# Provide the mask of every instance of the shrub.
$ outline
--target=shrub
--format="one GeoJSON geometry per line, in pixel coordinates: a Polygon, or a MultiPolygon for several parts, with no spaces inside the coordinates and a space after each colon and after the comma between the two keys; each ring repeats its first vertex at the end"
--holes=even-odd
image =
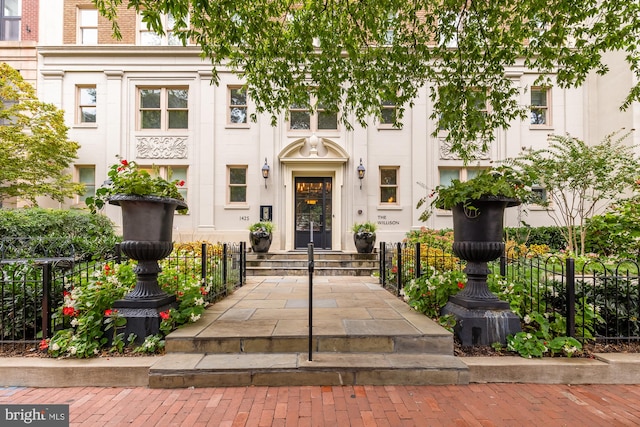
{"type": "Polygon", "coordinates": [[[109,218],[103,215],[92,215],[88,212],[79,210],[62,210],[38,208],[26,208],[22,209],[0,209],[0,235],[4,238],[24,238],[41,239],[45,237],[51,242],[55,240],[67,242],[73,245],[73,249],[77,257],[84,259],[101,259],[108,258],[113,252],[116,243],[120,240],[114,231],[113,224],[109,218]]]}

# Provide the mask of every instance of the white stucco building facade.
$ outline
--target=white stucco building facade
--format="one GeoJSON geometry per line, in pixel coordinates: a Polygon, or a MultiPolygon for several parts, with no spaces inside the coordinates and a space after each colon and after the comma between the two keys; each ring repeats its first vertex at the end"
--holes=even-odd
{"type": "MultiPolygon", "coordinates": [[[[624,113],[617,108],[633,83],[633,76],[620,56],[610,54],[611,74],[592,77],[579,89],[535,88],[536,72],[515,66],[507,72],[520,89],[520,104],[531,105],[539,119],[513,122],[509,129],[498,131],[489,152],[476,162],[467,165],[451,154],[440,138],[433,135],[436,124],[429,117],[433,109],[425,87],[413,107],[407,109],[400,129],[371,121],[369,126],[348,131],[327,114],[296,111],[288,121],[283,115],[273,127],[269,116],[258,116],[254,123],[246,117],[253,112],[250,98],[243,95],[241,78],[221,68],[219,85],[211,85],[211,64],[202,60],[197,46],[172,46],[169,38],[153,38],[130,10],[121,15],[122,41],[112,41],[109,24],[95,14],[89,0],[47,0],[46,7],[40,7],[40,36],[37,45],[37,87],[39,98],[64,109],[70,137],[81,145],[73,172],[76,179],[87,184],[88,194],[106,179],[108,168],[120,157],[183,179],[189,214],[175,217],[175,240],[246,241],[248,226],[269,215],[275,226],[272,250],[292,250],[304,248],[312,235],[317,248],[353,252],[352,224],[369,220],[378,224],[378,241],[400,241],[407,231],[420,227],[447,228],[453,226],[449,212],[436,212],[427,223],[420,222],[416,203],[434,187],[453,178],[464,179],[495,161],[517,156],[523,148],[543,148],[550,133],[571,135],[594,142],[623,127],[632,128],[640,123],[640,109],[636,103],[624,113]],[[364,179],[359,179],[357,169],[361,164],[365,170],[364,179]],[[269,178],[263,179],[262,168],[269,166],[269,178]]],[[[545,211],[531,207],[525,221],[532,225],[550,224],[545,211]]],[[[505,225],[516,226],[524,213],[514,207],[507,212],[505,225]]],[[[120,220],[119,207],[108,206],[104,212],[118,224],[120,220]]],[[[59,207],[82,207],[82,196],[59,207]]],[[[637,133],[633,142],[640,143],[637,133]]]]}

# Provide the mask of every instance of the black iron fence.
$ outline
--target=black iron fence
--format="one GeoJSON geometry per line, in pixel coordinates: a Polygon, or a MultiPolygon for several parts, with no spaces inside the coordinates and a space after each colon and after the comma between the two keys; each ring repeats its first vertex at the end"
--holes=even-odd
{"type": "MultiPolygon", "coordinates": [[[[503,292],[508,294],[514,310],[526,321],[537,312],[550,319],[556,315],[568,335],[582,340],[593,339],[600,341],[640,341],[640,264],[633,260],[619,261],[612,265],[596,259],[578,260],[554,255],[522,254],[511,252],[509,259],[505,256],[489,264],[489,270],[501,276],[503,292]]],[[[381,242],[380,247],[380,283],[399,296],[403,288],[413,280],[422,276],[429,267],[441,271],[464,268],[464,262],[448,252],[410,243],[391,243],[381,242]]]]}
{"type": "MultiPolygon", "coordinates": [[[[121,257],[117,255],[113,260],[87,261],[75,261],[72,256],[46,256],[32,252],[30,257],[0,259],[0,345],[31,344],[38,343],[41,339],[51,337],[55,330],[69,326],[64,324],[64,319],[53,315],[63,302],[63,293],[67,285],[81,278],[87,279],[101,269],[106,261],[122,262],[121,257]]],[[[186,281],[188,276],[199,278],[209,291],[204,297],[207,302],[213,302],[225,296],[234,289],[244,284],[246,277],[246,243],[201,244],[197,250],[176,250],[163,263],[164,269],[174,269],[182,273],[175,277],[186,281]]],[[[22,251],[23,256],[28,254],[22,251]]],[[[5,246],[11,247],[12,243],[5,246]]]]}

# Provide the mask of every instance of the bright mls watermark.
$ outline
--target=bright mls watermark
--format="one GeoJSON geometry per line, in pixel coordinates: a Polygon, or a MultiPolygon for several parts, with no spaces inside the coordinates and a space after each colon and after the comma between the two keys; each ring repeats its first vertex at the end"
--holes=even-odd
{"type": "Polygon", "coordinates": [[[23,426],[58,427],[69,427],[69,405],[58,404],[46,405],[22,404],[2,404],[0,407],[0,426],[4,427],[23,426]]]}

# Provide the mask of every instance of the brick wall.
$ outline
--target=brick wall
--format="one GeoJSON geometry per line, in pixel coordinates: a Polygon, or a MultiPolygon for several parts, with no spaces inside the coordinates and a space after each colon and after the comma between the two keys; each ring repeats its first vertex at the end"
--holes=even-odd
{"type": "Polygon", "coordinates": [[[38,31],[39,27],[38,23],[39,5],[39,0],[23,0],[22,4],[21,27],[20,41],[38,41],[38,31]]]}
{"type": "MultiPolygon", "coordinates": [[[[136,30],[136,12],[132,9],[128,9],[125,4],[118,7],[118,22],[122,36],[122,40],[116,40],[112,35],[112,25],[110,21],[100,15],[98,18],[98,44],[135,44],[136,30]]],[[[90,9],[95,7],[91,0],[65,0],[64,5],[64,14],[65,18],[63,32],[63,44],[76,44],[77,30],[77,9],[85,7],[90,9]]]]}

